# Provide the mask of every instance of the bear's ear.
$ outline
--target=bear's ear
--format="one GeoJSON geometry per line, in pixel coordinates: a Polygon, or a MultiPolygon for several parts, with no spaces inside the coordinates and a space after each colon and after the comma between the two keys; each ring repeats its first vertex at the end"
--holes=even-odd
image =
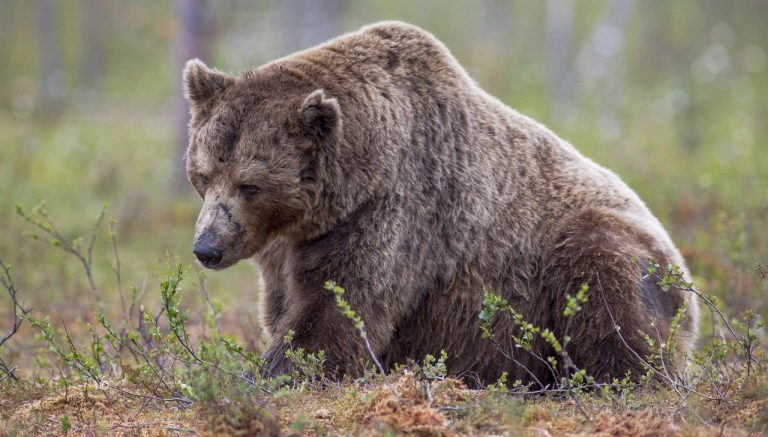
{"type": "Polygon", "coordinates": [[[234,78],[218,70],[207,67],[203,62],[196,58],[187,62],[183,71],[184,96],[193,104],[201,104],[209,100],[216,94],[221,92],[234,82],[234,78]]]}
{"type": "Polygon", "coordinates": [[[301,122],[304,128],[318,139],[325,139],[339,132],[341,125],[341,110],[337,99],[330,97],[326,97],[323,89],[317,89],[308,95],[302,104],[300,111],[300,116],[301,122]]]}

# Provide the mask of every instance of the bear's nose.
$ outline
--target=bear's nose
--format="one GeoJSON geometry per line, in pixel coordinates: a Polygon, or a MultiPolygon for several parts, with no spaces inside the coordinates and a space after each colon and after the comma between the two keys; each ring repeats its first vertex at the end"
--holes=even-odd
{"type": "Polygon", "coordinates": [[[214,247],[210,238],[206,238],[203,235],[203,238],[198,239],[193,246],[193,252],[201,263],[206,267],[212,267],[218,264],[223,259],[223,253],[214,247]]]}

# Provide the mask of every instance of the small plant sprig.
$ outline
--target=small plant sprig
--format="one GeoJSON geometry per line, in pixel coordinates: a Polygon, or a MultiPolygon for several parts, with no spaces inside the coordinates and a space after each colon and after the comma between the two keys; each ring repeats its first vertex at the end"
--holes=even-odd
{"type": "Polygon", "coordinates": [[[484,295],[481,312],[480,312],[479,317],[481,321],[482,338],[493,338],[492,325],[497,314],[506,312],[509,313],[513,313],[514,311],[510,306],[508,302],[500,296],[484,289],[484,295]]]}
{"type": "Polygon", "coordinates": [[[566,298],[566,307],[563,312],[563,316],[570,317],[582,311],[582,305],[586,304],[588,300],[587,292],[589,291],[589,286],[586,284],[582,284],[576,294],[573,296],[567,293],[565,294],[566,298]]]}
{"type": "Polygon", "coordinates": [[[749,309],[745,311],[742,321],[740,322],[741,328],[741,333],[737,340],[740,347],[740,353],[741,357],[744,361],[744,365],[747,379],[751,377],[753,365],[759,364],[755,356],[755,351],[760,347],[760,341],[757,332],[765,327],[765,320],[761,318],[754,310],[749,309]]]}
{"type": "MultiPolygon", "coordinates": [[[[321,350],[315,353],[308,353],[302,348],[294,348],[292,343],[295,333],[291,329],[282,339],[288,346],[283,355],[294,365],[290,379],[293,381],[294,390],[301,391],[310,388],[320,387],[325,379],[324,369],[325,359],[325,352],[321,350]]],[[[280,375],[275,378],[279,379],[280,375]]]]}
{"type": "MultiPolygon", "coordinates": [[[[242,372],[235,371],[222,364],[223,360],[222,353],[235,351],[238,356],[244,356],[241,345],[235,346],[234,340],[230,338],[223,341],[220,335],[218,343],[224,346],[223,352],[213,344],[203,341],[199,341],[199,346],[195,348],[186,327],[188,319],[188,311],[181,308],[181,292],[180,284],[184,277],[184,269],[178,258],[172,268],[168,259],[167,263],[167,275],[161,282],[161,301],[168,323],[168,328],[176,342],[165,341],[166,344],[181,346],[178,348],[170,347],[166,349],[174,358],[179,359],[187,364],[192,363],[202,367],[204,371],[212,370],[231,378],[239,379],[268,393],[273,392],[263,384],[263,380],[249,377],[242,372]]],[[[248,362],[259,366],[264,365],[262,361],[253,357],[248,357],[248,362]]],[[[155,332],[159,330],[155,318],[155,332]]]]}
{"type": "Polygon", "coordinates": [[[346,290],[341,286],[331,280],[327,280],[324,285],[324,289],[333,293],[337,306],[344,315],[352,321],[365,345],[370,357],[383,379],[384,383],[387,387],[401,403],[408,404],[399,394],[392,385],[388,383],[386,371],[379,360],[368,338],[364,322],[361,317],[356,314],[344,297],[346,290]]]}
{"type": "MultiPolygon", "coordinates": [[[[507,371],[504,371],[500,376],[495,383],[489,384],[486,389],[491,393],[497,393],[504,394],[509,393],[508,380],[509,376],[507,371]]],[[[523,391],[527,390],[527,387],[523,387],[522,382],[523,381],[517,380],[512,384],[512,389],[517,389],[523,391]]]]}
{"type": "MultiPolygon", "coordinates": [[[[570,358],[565,347],[571,341],[571,337],[567,335],[570,327],[570,319],[582,310],[582,305],[588,301],[588,286],[584,283],[575,295],[566,294],[566,306],[563,313],[569,320],[565,330],[566,334],[561,342],[552,330],[535,326],[526,320],[524,316],[512,307],[506,299],[485,289],[482,309],[480,314],[482,337],[491,339],[496,345],[497,351],[523,369],[538,386],[538,391],[543,392],[564,393],[573,399],[577,407],[584,417],[589,420],[589,416],[581,405],[578,397],[587,388],[596,386],[592,377],[586,374],[586,370],[578,368],[570,358]],[[555,380],[560,382],[559,387],[550,387],[542,383],[537,376],[515,357],[513,351],[506,352],[497,341],[491,329],[497,314],[507,313],[511,318],[512,322],[518,329],[517,333],[509,334],[515,348],[521,349],[536,360],[544,364],[555,380]],[[536,338],[540,338],[549,345],[555,355],[544,357],[534,348],[536,338]],[[568,373],[561,375],[559,369],[563,369],[568,373]]],[[[524,387],[515,380],[514,391],[505,390],[506,393],[523,394],[533,393],[528,385],[524,387]]],[[[498,381],[493,390],[499,392],[498,381]]]]}
{"type": "MultiPolygon", "coordinates": [[[[4,263],[0,258],[0,282],[7,292],[10,299],[12,319],[10,330],[0,339],[0,351],[2,351],[2,347],[18,332],[25,318],[32,310],[23,306],[18,299],[17,290],[11,272],[11,267],[4,263]]],[[[17,369],[6,363],[0,355],[0,382],[7,378],[18,381],[18,377],[14,373],[17,369]]]]}
{"type": "Polygon", "coordinates": [[[424,359],[422,368],[421,369],[424,377],[429,381],[444,380],[448,374],[447,366],[446,364],[448,357],[447,353],[443,350],[441,350],[440,357],[437,358],[430,354],[427,354],[424,359]]]}
{"type": "Polygon", "coordinates": [[[85,247],[85,240],[82,236],[69,240],[62,234],[48,215],[45,201],[32,208],[32,214],[28,214],[21,205],[16,204],[16,212],[23,219],[35,227],[38,232],[27,232],[26,235],[33,239],[45,242],[51,246],[58,248],[71,255],[80,261],[91,289],[98,305],[100,306],[101,297],[98,291],[93,275],[93,250],[99,230],[107,211],[107,205],[104,204],[98,215],[89,237],[88,245],[85,247]]]}
{"type": "Polygon", "coordinates": [[[189,358],[201,361],[195,352],[186,329],[186,323],[188,319],[188,312],[180,308],[181,301],[180,288],[180,284],[184,277],[184,270],[182,265],[177,258],[175,263],[175,267],[171,268],[169,259],[167,263],[166,269],[168,273],[165,278],[161,280],[161,302],[167,316],[169,329],[179,343],[189,355],[189,358]]]}
{"type": "MultiPolygon", "coordinates": [[[[697,290],[692,282],[685,280],[683,273],[679,266],[669,265],[661,276],[658,272],[661,266],[654,260],[650,259],[647,264],[645,278],[654,278],[664,291],[674,288],[692,293],[702,301],[703,301],[712,314],[713,326],[718,322],[725,327],[732,340],[731,346],[725,347],[737,350],[737,355],[743,359],[743,366],[748,376],[751,372],[752,366],[757,363],[755,352],[759,349],[760,341],[755,332],[765,324],[753,310],[746,311],[742,322],[737,324],[735,329],[719,308],[718,299],[714,296],[704,294],[697,290]]],[[[722,358],[722,348],[715,346],[709,349],[714,354],[709,357],[708,363],[719,363],[714,359],[722,358]]],[[[716,338],[713,332],[713,342],[717,342],[716,338]]],[[[758,276],[762,268],[758,267],[758,276]]],[[[704,364],[700,359],[697,364],[704,364]]],[[[721,376],[727,379],[721,371],[721,376]]],[[[737,369],[732,369],[738,374],[737,369]]]]}
{"type": "Polygon", "coordinates": [[[356,314],[344,297],[345,289],[333,281],[328,280],[324,285],[324,289],[331,292],[335,295],[335,299],[337,306],[343,315],[350,319],[353,323],[363,341],[370,356],[379,371],[383,376],[386,373],[378,358],[374,352],[366,331],[364,322],[361,317],[356,314]]]}
{"type": "Polygon", "coordinates": [[[414,364],[414,368],[416,375],[425,394],[428,402],[428,406],[432,407],[433,401],[432,391],[433,385],[436,381],[444,381],[448,374],[447,362],[448,358],[446,351],[441,350],[439,359],[429,353],[425,356],[421,365],[414,364]]]}
{"type": "Polygon", "coordinates": [[[757,275],[761,280],[765,280],[768,279],[768,264],[757,262],[754,267],[755,271],[757,275]]]}

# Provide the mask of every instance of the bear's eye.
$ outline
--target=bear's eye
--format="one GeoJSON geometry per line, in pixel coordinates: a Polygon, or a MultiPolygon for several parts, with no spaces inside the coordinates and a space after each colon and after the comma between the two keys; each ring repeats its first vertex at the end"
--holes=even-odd
{"type": "Polygon", "coordinates": [[[209,178],[208,177],[204,175],[200,175],[200,179],[203,185],[206,186],[207,186],[209,182],[209,178]]]}
{"type": "Polygon", "coordinates": [[[238,188],[240,188],[240,192],[247,196],[253,196],[257,195],[260,191],[259,187],[255,185],[249,185],[245,184],[247,185],[242,185],[238,188]]]}

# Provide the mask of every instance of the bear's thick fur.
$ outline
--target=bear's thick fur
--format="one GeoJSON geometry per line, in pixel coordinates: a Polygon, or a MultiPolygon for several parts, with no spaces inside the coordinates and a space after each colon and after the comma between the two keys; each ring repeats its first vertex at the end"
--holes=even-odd
{"type": "MultiPolygon", "coordinates": [[[[664,339],[678,308],[687,303],[688,317],[683,321],[679,347],[690,348],[697,330],[697,304],[691,293],[674,288],[664,293],[654,277],[643,277],[648,260],[685,267],[683,259],[663,228],[634,192],[613,173],[590,161],[539,123],[516,112],[482,90],[435,37],[413,25],[384,21],[233,77],[192,60],[184,71],[186,94],[193,106],[187,165],[190,179],[205,201],[196,228],[195,252],[204,266],[219,269],[251,256],[263,273],[263,316],[272,344],[265,356],[273,374],[288,370],[283,337],[292,329],[294,346],[326,353],[326,370],[355,376],[370,364],[368,353],[352,322],[339,312],[333,295],[322,287],[330,279],[346,288],[345,297],[365,323],[372,349],[386,367],[446,351],[448,372],[479,384],[492,383],[506,370],[511,381],[552,383],[552,374],[538,358],[510,344],[510,335],[520,333],[509,317],[497,317],[494,324],[495,341],[482,338],[479,319],[485,289],[501,295],[533,325],[550,329],[558,338],[571,337],[567,350],[574,363],[598,380],[644,372],[639,358],[650,354],[644,335],[664,339]],[[576,316],[565,318],[566,294],[574,295],[582,284],[589,284],[588,301],[576,316]]],[[[544,341],[535,341],[534,350],[545,357],[554,353],[544,341]]]]}

